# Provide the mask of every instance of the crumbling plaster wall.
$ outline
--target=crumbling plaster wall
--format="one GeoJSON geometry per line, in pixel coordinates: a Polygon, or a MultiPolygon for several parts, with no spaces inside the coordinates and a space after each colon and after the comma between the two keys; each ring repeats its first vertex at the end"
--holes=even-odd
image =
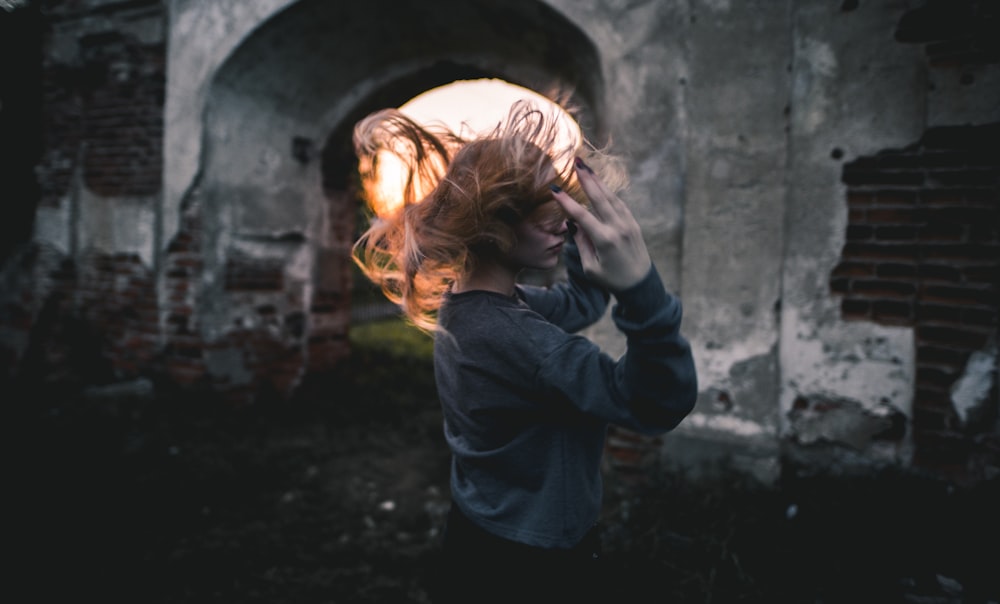
{"type": "MultiPolygon", "coordinates": [[[[343,10],[326,8],[323,3],[280,0],[195,2],[188,0],[172,0],[169,5],[171,38],[168,79],[177,83],[167,93],[164,182],[164,230],[168,237],[177,230],[180,203],[206,165],[206,140],[243,134],[242,128],[278,130],[265,124],[237,123],[238,118],[222,112],[206,116],[210,95],[220,95],[213,105],[234,109],[238,117],[267,112],[306,134],[321,146],[326,135],[382,85],[407,76],[441,58],[481,65],[481,69],[516,73],[525,85],[552,84],[551,73],[538,66],[541,61],[528,60],[512,67],[518,40],[510,37],[509,24],[470,21],[466,40],[476,36],[502,36],[488,29],[491,25],[505,34],[509,56],[499,58],[448,45],[450,39],[459,37],[462,14],[453,14],[464,3],[455,3],[453,11],[440,10],[449,2],[432,7],[402,3],[369,3],[360,7],[342,4],[343,10]],[[243,62],[220,81],[215,76],[240,45],[248,41],[259,50],[262,44],[272,44],[267,57],[243,51],[243,62]],[[311,31],[297,33],[285,24],[277,29],[266,22],[289,17],[279,13],[295,5],[296,12],[312,12],[313,21],[294,21],[311,31]],[[417,11],[423,20],[433,20],[436,30],[408,27],[406,11],[417,11]],[[251,38],[264,31],[265,43],[251,38]],[[262,103],[257,112],[247,104],[262,103]],[[315,64],[304,68],[300,61],[311,61],[315,64]],[[226,124],[215,124],[216,117],[226,120],[226,124]],[[257,69],[254,75],[238,72],[257,69]],[[260,62],[254,65],[246,59],[255,58],[260,62]],[[327,25],[327,32],[315,31],[327,25]],[[206,133],[206,125],[216,129],[206,133]]],[[[253,168],[235,166],[243,176],[253,168]]],[[[525,37],[538,36],[539,32],[526,31],[525,37]]],[[[492,40],[478,42],[486,50],[492,40]]],[[[266,170],[257,180],[270,178],[266,170]]],[[[221,149],[209,161],[225,154],[221,149]]]]}
{"type": "MultiPolygon", "coordinates": [[[[72,166],[73,173],[66,176],[75,182],[56,198],[40,205],[35,216],[35,239],[52,246],[61,253],[74,257],[81,253],[92,252],[136,254],[150,267],[154,263],[159,233],[157,228],[159,196],[156,191],[145,195],[110,195],[97,193],[83,184],[84,159],[93,149],[74,149],[69,145],[57,149],[53,146],[46,151],[50,154],[63,154],[57,158],[47,157],[47,162],[72,166]]],[[[156,7],[143,2],[118,14],[116,19],[97,10],[103,3],[99,0],[79,2],[76,9],[87,16],[61,15],[62,19],[50,25],[46,61],[58,65],[75,65],[80,63],[80,39],[89,34],[105,34],[109,31],[115,31],[140,45],[155,46],[163,43],[166,36],[161,11],[156,7]]],[[[123,83],[143,77],[140,72],[149,66],[130,63],[120,58],[113,64],[112,77],[123,83]]],[[[42,178],[58,180],[58,174],[46,171],[42,178]]],[[[61,139],[68,138],[67,133],[60,132],[61,139]]]]}
{"type": "Polygon", "coordinates": [[[885,429],[889,417],[896,411],[910,418],[914,375],[914,348],[912,328],[841,321],[838,300],[830,295],[829,274],[840,258],[847,219],[846,190],[841,180],[842,162],[919,139],[925,125],[926,66],[920,48],[896,43],[892,34],[901,16],[901,8],[885,3],[862,3],[855,11],[841,12],[817,4],[797,7],[792,19],[793,47],[787,208],[785,214],[786,233],[780,334],[781,394],[779,407],[781,432],[804,444],[825,441],[850,444],[874,454],[907,461],[910,453],[907,439],[892,442],[880,449],[869,449],[873,435],[885,429]],[[795,423],[788,418],[797,400],[834,404],[838,411],[819,418],[810,408],[795,423]]]}
{"type": "MultiPolygon", "coordinates": [[[[875,2],[686,0],[674,3],[553,0],[547,3],[591,41],[598,54],[592,66],[598,91],[590,97],[601,120],[599,143],[606,132],[630,163],[634,183],[629,198],[667,285],[682,295],[686,310],[684,329],[694,347],[702,394],[694,414],[664,443],[665,458],[684,461],[690,453],[734,456],[761,478],[774,478],[781,441],[846,443],[867,455],[905,462],[910,454],[907,436],[873,442],[897,414],[908,418],[913,395],[914,349],[912,328],[843,321],[828,281],[843,246],[847,207],[841,173],[845,161],[916,141],[927,125],[995,121],[995,106],[946,79],[928,94],[928,68],[920,46],[897,43],[892,32],[911,3],[875,2]],[[838,409],[836,413],[812,413],[821,403],[838,409]],[[716,444],[693,448],[694,441],[716,444]]],[[[301,253],[301,285],[308,289],[314,250],[296,249],[279,237],[288,228],[321,237],[320,162],[295,162],[289,152],[289,138],[304,135],[319,146],[381,86],[420,67],[411,57],[420,35],[444,45],[442,32],[416,32],[417,39],[379,38],[380,69],[360,78],[346,62],[328,70],[334,82],[298,82],[283,90],[246,87],[253,77],[230,70],[220,78],[218,71],[256,29],[295,3],[285,0],[171,0],[163,206],[163,241],[176,232],[182,201],[197,184],[214,201],[237,195],[246,203],[216,206],[214,250],[228,249],[241,232],[254,235],[242,243],[254,255],[301,253]],[[260,200],[283,200],[277,207],[260,200]],[[266,125],[254,120],[269,114],[266,125]]],[[[494,56],[461,56],[452,58],[477,63],[485,70],[521,74],[522,84],[546,80],[543,67],[494,56]]],[[[625,345],[606,318],[587,333],[614,355],[625,345]]],[[[988,65],[977,73],[979,95],[997,93],[997,71],[988,65]]],[[[361,51],[355,40],[345,40],[349,57],[361,51]]]]}
{"type": "MultiPolygon", "coordinates": [[[[201,3],[173,3],[170,72],[186,85],[173,87],[168,95],[164,215],[180,215],[197,202],[202,268],[199,281],[197,329],[208,343],[208,370],[228,382],[252,383],[248,352],[228,345],[234,333],[267,328],[291,349],[323,337],[345,342],[349,303],[349,253],[355,213],[348,186],[355,162],[343,152],[350,147],[351,125],[365,113],[389,105],[398,105],[423,91],[472,73],[500,77],[536,89],[572,82],[591,117],[600,100],[591,94],[601,74],[579,75],[580,66],[593,54],[578,32],[544,4],[525,4],[511,10],[504,2],[438,2],[432,12],[423,5],[379,1],[359,4],[306,1],[282,4],[261,3],[258,9],[229,15],[201,3]],[[201,40],[213,37],[213,27],[228,44],[205,47],[201,40]],[[305,316],[306,338],[298,328],[305,316]],[[244,35],[227,35],[235,29],[244,35]]],[[[164,240],[173,241],[179,221],[164,220],[164,240]]],[[[163,304],[167,324],[174,320],[168,305],[163,304]]]]}
{"type": "Polygon", "coordinates": [[[163,230],[168,238],[178,231],[181,200],[194,183],[202,162],[205,106],[212,78],[223,61],[248,34],[293,0],[221,0],[200,3],[196,0],[169,0],[167,13],[169,33],[167,75],[168,86],[165,105],[163,205],[163,230]]]}
{"type": "MultiPolygon", "coordinates": [[[[632,167],[641,184],[634,197],[646,232],[656,232],[658,223],[643,212],[643,200],[672,198],[681,215],[658,220],[681,225],[678,237],[651,238],[657,265],[668,268],[669,284],[680,291],[685,305],[685,331],[694,346],[702,393],[694,413],[663,443],[664,458],[687,465],[724,457],[766,481],[779,472],[777,460],[783,439],[844,444],[905,462],[906,441],[892,441],[885,450],[871,451],[871,436],[884,429],[890,410],[908,414],[913,385],[913,330],[841,321],[837,300],[829,294],[829,273],[840,257],[846,219],[845,190],[840,181],[842,161],[916,138],[924,127],[924,61],[919,48],[898,44],[892,34],[904,7],[869,1],[850,11],[830,2],[735,2],[707,0],[675,3],[643,18],[639,31],[642,59],[628,58],[650,71],[653,105],[634,104],[615,127],[641,140],[632,167]],[[802,397],[837,401],[843,410],[792,424],[788,417],[794,402],[802,397]]],[[[622,351],[623,343],[606,322],[592,330],[611,352],[622,351]]],[[[635,87],[616,79],[608,88],[620,104],[635,87]]]]}
{"type": "MultiPolygon", "coordinates": [[[[203,173],[202,186],[253,191],[235,219],[269,223],[274,199],[288,200],[297,207],[302,204],[300,193],[315,194],[317,163],[300,170],[287,154],[288,140],[276,140],[276,131],[289,138],[297,134],[310,137],[317,145],[379,87],[445,57],[452,61],[477,65],[486,73],[503,74],[522,84],[542,87],[559,80],[540,57],[515,57],[516,38],[511,39],[503,24],[495,24],[500,33],[469,27],[477,38],[496,36],[497,42],[478,40],[482,50],[446,46],[447,37],[415,28],[409,42],[398,39],[405,27],[386,37],[377,17],[399,18],[396,10],[358,12],[352,19],[368,16],[375,31],[356,21],[346,30],[359,39],[337,34],[309,49],[273,47],[271,56],[259,66],[260,85],[245,86],[254,76],[227,71],[235,78],[217,78],[217,70],[260,25],[294,3],[288,2],[199,3],[174,0],[171,4],[171,41],[168,79],[184,84],[170,87],[167,98],[164,182],[164,230],[167,241],[176,230],[181,201],[203,173]],[[282,60],[301,61],[311,58],[327,66],[314,72],[318,79],[304,82],[278,72],[282,60]],[[434,51],[414,50],[420,38],[434,51]],[[266,113],[272,115],[265,124],[254,119],[266,113]],[[199,42],[211,38],[211,46],[199,42]]],[[[615,6],[555,6],[589,35],[600,52],[600,63],[587,64],[593,73],[579,76],[577,85],[612,79],[601,91],[609,104],[599,112],[606,124],[593,124],[589,134],[603,143],[603,130],[613,134],[615,147],[641,165],[634,181],[638,212],[650,225],[650,241],[670,282],[678,282],[680,213],[677,176],[664,174],[657,166],[678,161],[677,137],[650,140],[648,129],[672,129],[675,103],[662,93],[678,94],[653,67],[680,55],[678,48],[653,43],[658,35],[652,25],[665,18],[657,2],[632,11],[615,6]],[[636,52],[647,56],[637,62],[636,52]]],[[[453,10],[428,13],[450,37],[459,29],[445,22],[453,10]]],[[[592,114],[602,99],[586,98],[592,114]]],[[[308,211],[292,211],[284,214],[305,217],[308,211]]]]}

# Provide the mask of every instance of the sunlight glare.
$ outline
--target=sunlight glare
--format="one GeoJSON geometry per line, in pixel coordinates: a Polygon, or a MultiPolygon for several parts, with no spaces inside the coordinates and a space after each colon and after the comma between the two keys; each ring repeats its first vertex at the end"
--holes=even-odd
{"type": "MultiPolygon", "coordinates": [[[[531,90],[497,79],[478,79],[457,81],[422,93],[400,107],[400,111],[424,126],[443,126],[463,136],[467,136],[491,130],[504,120],[512,104],[519,100],[528,99],[537,102],[539,106],[556,108],[561,116],[559,145],[575,145],[581,138],[579,126],[573,118],[549,99],[531,90]]],[[[378,216],[385,217],[398,211],[401,201],[401,192],[405,184],[405,174],[402,163],[393,153],[381,152],[378,158],[378,180],[371,195],[374,210],[378,216]]],[[[418,198],[426,194],[430,186],[417,182],[416,189],[418,198]]]]}

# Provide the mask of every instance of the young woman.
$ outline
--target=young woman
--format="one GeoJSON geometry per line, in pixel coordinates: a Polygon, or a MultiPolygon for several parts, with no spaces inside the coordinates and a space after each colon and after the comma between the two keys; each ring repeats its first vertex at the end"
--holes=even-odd
{"type": "Polygon", "coordinates": [[[392,150],[408,162],[410,177],[399,212],[375,220],[354,247],[357,262],[415,324],[435,333],[435,377],[444,416],[444,435],[452,453],[451,506],[443,547],[442,601],[506,602],[556,596],[558,602],[588,600],[597,593],[599,538],[596,526],[602,502],[601,459],[609,423],[650,435],[670,431],[692,410],[698,390],[690,347],[680,332],[681,304],[666,291],[651,261],[638,224],[618,193],[625,181],[608,156],[583,146],[559,149],[554,119],[524,101],[493,132],[466,139],[447,131],[423,128],[396,110],[377,111],[356,125],[355,144],[365,177],[375,172],[379,150],[392,150]],[[627,352],[616,360],[577,332],[602,317],[613,295],[612,320],[627,338],[627,352]],[[559,267],[563,258],[567,279],[547,288],[519,283],[519,274],[526,269],[548,270],[559,267]]]}

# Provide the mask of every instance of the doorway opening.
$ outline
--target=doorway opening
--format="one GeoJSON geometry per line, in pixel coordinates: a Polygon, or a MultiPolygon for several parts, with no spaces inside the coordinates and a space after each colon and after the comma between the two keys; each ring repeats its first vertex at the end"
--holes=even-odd
{"type": "MultiPolygon", "coordinates": [[[[558,117],[559,147],[573,147],[582,140],[581,127],[572,115],[557,102],[530,89],[496,78],[480,78],[456,81],[422,92],[399,106],[400,111],[421,125],[443,127],[463,137],[489,131],[504,121],[512,104],[524,100],[532,102],[541,110],[558,117]]],[[[366,229],[371,219],[390,215],[400,209],[401,191],[405,186],[406,176],[402,160],[390,151],[382,151],[377,159],[378,171],[374,182],[364,184],[364,195],[371,205],[371,210],[357,213],[356,237],[366,229]]],[[[379,290],[355,266],[354,287],[352,298],[352,325],[388,318],[399,313],[399,308],[385,298],[379,290]]],[[[415,184],[419,197],[429,191],[431,184],[415,184]]]]}
{"type": "MultiPolygon", "coordinates": [[[[531,101],[543,111],[558,116],[559,146],[563,148],[574,146],[581,140],[581,129],[573,116],[556,102],[532,90],[495,78],[482,78],[470,80],[459,80],[426,91],[414,97],[399,107],[400,111],[423,126],[441,126],[463,137],[490,131],[504,120],[513,104],[522,100],[531,101]]],[[[377,216],[386,216],[399,210],[400,191],[405,185],[405,170],[398,156],[388,151],[379,153],[377,179],[366,192],[366,197],[372,201],[372,209],[377,216]]],[[[425,194],[430,188],[429,184],[417,182],[417,190],[425,194]]]]}

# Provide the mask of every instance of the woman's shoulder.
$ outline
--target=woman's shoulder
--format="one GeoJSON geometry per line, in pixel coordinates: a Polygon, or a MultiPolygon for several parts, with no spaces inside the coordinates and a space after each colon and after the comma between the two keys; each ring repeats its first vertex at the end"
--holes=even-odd
{"type": "Polygon", "coordinates": [[[560,340],[568,335],[559,327],[549,322],[517,296],[508,296],[495,292],[477,290],[455,294],[448,294],[441,310],[441,327],[450,333],[460,332],[464,339],[482,339],[494,342],[523,342],[531,345],[533,350],[543,351],[559,344],[554,340],[560,340]]]}

